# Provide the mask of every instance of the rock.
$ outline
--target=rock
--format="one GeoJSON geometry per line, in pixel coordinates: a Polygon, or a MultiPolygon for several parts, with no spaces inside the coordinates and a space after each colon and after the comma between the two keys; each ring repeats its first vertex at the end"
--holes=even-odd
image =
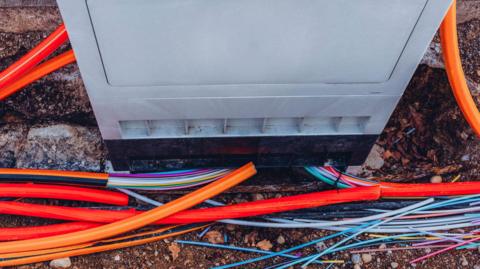
{"type": "Polygon", "coordinates": [[[380,244],[379,249],[386,249],[387,247],[385,243],[381,243],[383,244],[380,244]]]}
{"type": "Polygon", "coordinates": [[[360,264],[361,260],[361,256],[358,254],[353,254],[351,257],[351,261],[355,264],[360,264]]]}
{"type": "Polygon", "coordinates": [[[384,166],[384,161],[383,157],[384,149],[378,145],[375,144],[369,154],[366,161],[365,160],[364,166],[371,169],[379,169],[384,166]]]}
{"type": "Polygon", "coordinates": [[[265,239],[266,240],[263,240],[257,243],[256,246],[262,250],[267,251],[271,249],[272,249],[273,246],[271,242],[270,241],[265,239]]]}
{"type": "Polygon", "coordinates": [[[443,62],[441,48],[440,43],[433,41],[429,46],[426,51],[422,59],[420,64],[424,64],[430,66],[428,67],[437,68],[444,68],[444,64],[443,62]]]}
{"type": "Polygon", "coordinates": [[[259,193],[256,193],[252,195],[253,201],[265,200],[263,199],[265,199],[263,195],[259,193]]]}
{"type": "Polygon", "coordinates": [[[116,261],[120,261],[121,260],[120,255],[119,256],[118,254],[114,256],[114,260],[116,261]]]}
{"type": "Polygon", "coordinates": [[[41,8],[0,8],[0,32],[17,33],[24,33],[40,31],[44,31],[49,32],[54,31],[57,26],[62,22],[62,20],[57,8],[51,7],[45,7],[41,8]]]}
{"type": "Polygon", "coordinates": [[[74,125],[60,124],[46,126],[33,126],[28,132],[26,139],[18,153],[16,166],[19,167],[60,169],[61,170],[92,170],[97,171],[101,169],[101,163],[106,155],[100,134],[97,128],[83,127],[74,125]]]}
{"type": "Polygon", "coordinates": [[[464,266],[468,266],[469,263],[468,262],[465,256],[462,256],[461,259],[461,265],[464,266]]]}
{"type": "Polygon", "coordinates": [[[364,263],[368,263],[372,261],[372,255],[366,253],[361,255],[362,260],[364,263]]]}
{"type": "Polygon", "coordinates": [[[279,235],[277,239],[277,243],[280,244],[284,244],[286,242],[285,238],[281,235],[279,235]]]}
{"type": "Polygon", "coordinates": [[[353,268],[356,269],[361,269],[361,266],[359,264],[355,264],[353,268]]]}
{"type": "Polygon", "coordinates": [[[480,269],[480,265],[476,265],[472,268],[476,269],[480,269]]]}
{"type": "Polygon", "coordinates": [[[315,249],[319,252],[320,252],[326,249],[327,247],[325,243],[326,242],[319,242],[315,244],[315,249]]]}
{"type": "Polygon", "coordinates": [[[443,180],[441,176],[437,175],[433,176],[432,176],[430,180],[431,183],[442,183],[443,180]]]}
{"type": "Polygon", "coordinates": [[[49,265],[52,268],[59,269],[68,268],[72,266],[71,261],[69,257],[65,257],[67,258],[63,258],[52,260],[49,265]]]}
{"type": "Polygon", "coordinates": [[[20,124],[6,124],[0,128],[0,167],[8,168],[12,168],[16,166],[17,161],[17,157],[20,152],[21,146],[25,138],[27,133],[27,129],[26,125],[20,124]]]}
{"type": "Polygon", "coordinates": [[[394,269],[398,268],[399,264],[397,262],[393,262],[390,264],[393,269],[394,269]]]}

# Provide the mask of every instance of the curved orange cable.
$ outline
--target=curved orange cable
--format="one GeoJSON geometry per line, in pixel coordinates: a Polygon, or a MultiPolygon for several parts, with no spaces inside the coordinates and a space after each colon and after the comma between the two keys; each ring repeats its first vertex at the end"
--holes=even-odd
{"type": "Polygon", "coordinates": [[[75,62],[75,57],[73,52],[74,51],[70,50],[53,58],[39,65],[15,81],[3,88],[0,88],[0,101],[3,100],[13,94],[27,85],[37,80],[46,75],[59,69],[64,66],[69,64],[75,62]]]}
{"type": "Polygon", "coordinates": [[[469,90],[462,66],[458,42],[456,19],[456,0],[454,0],[440,27],[440,35],[443,57],[445,63],[445,67],[452,90],[458,104],[466,120],[477,136],[480,136],[480,113],[475,103],[469,90]]]}
{"type": "Polygon", "coordinates": [[[10,266],[14,266],[19,265],[39,262],[68,257],[90,254],[99,252],[112,250],[134,246],[140,245],[157,241],[170,237],[181,235],[190,232],[197,230],[203,227],[196,227],[190,229],[147,238],[130,241],[126,242],[116,243],[106,245],[89,247],[56,253],[35,256],[4,261],[0,261],[0,267],[10,266]]]}
{"type": "Polygon", "coordinates": [[[222,178],[201,188],[164,205],[138,215],[122,220],[87,230],[60,235],[43,238],[0,243],[0,254],[60,247],[69,246],[93,241],[110,237],[146,226],[156,221],[196,205],[244,181],[255,174],[257,174],[252,162],[236,170],[222,178]]]}
{"type": "MultiPolygon", "coordinates": [[[[13,253],[5,254],[0,255],[0,259],[8,259],[15,258],[32,256],[48,254],[60,252],[88,247],[90,247],[100,243],[109,243],[116,242],[139,237],[145,237],[143,236],[158,234],[179,227],[177,226],[168,226],[146,232],[141,232],[125,236],[117,237],[109,239],[92,242],[71,246],[58,248],[54,248],[41,250],[22,252],[13,253]]],[[[198,228],[207,227],[205,226],[201,226],[198,228]]]]}
{"type": "Polygon", "coordinates": [[[31,50],[25,55],[17,61],[0,73],[0,89],[8,85],[24,75],[27,71],[31,69],[43,60],[54,51],[59,47],[68,39],[68,35],[66,31],[65,27],[62,23],[56,30],[40,43],[31,50]]]}

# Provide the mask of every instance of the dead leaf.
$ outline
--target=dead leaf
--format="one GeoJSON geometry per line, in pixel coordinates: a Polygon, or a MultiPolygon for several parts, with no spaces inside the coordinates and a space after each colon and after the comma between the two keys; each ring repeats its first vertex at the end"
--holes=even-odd
{"type": "Polygon", "coordinates": [[[393,158],[393,154],[390,150],[386,150],[386,152],[385,150],[383,156],[385,160],[388,160],[389,158],[393,158]]]}
{"type": "Polygon", "coordinates": [[[175,242],[174,242],[168,246],[168,248],[172,256],[172,259],[175,260],[177,259],[179,255],[180,249],[179,245],[175,242]]]}
{"type": "Polygon", "coordinates": [[[252,246],[256,245],[255,244],[258,233],[255,231],[254,231],[250,233],[246,235],[245,235],[244,239],[244,243],[248,244],[252,246]]]}
{"type": "Polygon", "coordinates": [[[435,174],[440,175],[441,175],[458,171],[461,167],[462,166],[456,165],[448,165],[450,166],[442,167],[443,168],[438,167],[434,167],[432,170],[435,174]]]}
{"type": "Polygon", "coordinates": [[[206,237],[208,241],[213,244],[219,244],[224,243],[224,238],[220,232],[218,231],[210,231],[205,234],[205,239],[206,237]]]}
{"type": "Polygon", "coordinates": [[[266,240],[263,240],[257,243],[256,246],[262,250],[267,251],[271,249],[272,249],[273,246],[271,242],[265,239],[266,240]]]}

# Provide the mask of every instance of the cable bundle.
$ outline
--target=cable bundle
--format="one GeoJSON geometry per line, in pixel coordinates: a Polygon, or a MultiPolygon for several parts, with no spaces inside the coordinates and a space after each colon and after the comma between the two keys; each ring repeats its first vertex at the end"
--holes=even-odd
{"type": "Polygon", "coordinates": [[[24,182],[45,183],[72,184],[88,186],[118,188],[149,190],[169,190],[189,188],[206,184],[219,179],[232,171],[231,169],[197,169],[138,174],[120,173],[93,173],[51,170],[27,169],[11,169],[5,168],[0,170],[0,181],[9,182],[24,182]]]}
{"type": "Polygon", "coordinates": [[[43,63],[39,64],[69,39],[64,25],[62,24],[51,34],[44,40],[16,62],[0,73],[0,102],[25,86],[56,70],[75,61],[74,52],[70,50],[43,63]]]}
{"type": "Polygon", "coordinates": [[[107,186],[113,188],[141,189],[142,190],[170,190],[188,188],[212,182],[222,177],[231,172],[231,169],[193,169],[189,170],[184,170],[142,174],[137,174],[113,173],[109,174],[107,186]]]}

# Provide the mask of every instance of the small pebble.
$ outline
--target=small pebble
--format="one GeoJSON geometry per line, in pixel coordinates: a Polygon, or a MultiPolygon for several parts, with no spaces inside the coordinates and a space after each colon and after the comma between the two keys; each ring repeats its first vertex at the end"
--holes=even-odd
{"type": "Polygon", "coordinates": [[[387,247],[385,243],[381,243],[383,244],[380,244],[379,249],[386,249],[387,247]]]}
{"type": "Polygon", "coordinates": [[[443,180],[441,176],[437,175],[433,176],[432,176],[430,180],[431,183],[442,183],[443,180]]]}
{"type": "Polygon", "coordinates": [[[469,263],[468,262],[466,258],[464,257],[466,256],[462,256],[461,259],[461,265],[464,266],[468,266],[469,263]]]}
{"type": "Polygon", "coordinates": [[[372,255],[368,254],[364,253],[366,254],[362,254],[361,256],[362,260],[364,263],[368,263],[372,261],[372,255]]]}
{"type": "Polygon", "coordinates": [[[49,265],[50,265],[50,267],[57,269],[63,269],[71,267],[71,262],[70,258],[66,257],[67,258],[63,258],[52,260],[49,265]]]}
{"type": "Polygon", "coordinates": [[[355,264],[353,268],[356,269],[361,269],[361,266],[359,264],[355,264]]]}
{"type": "Polygon", "coordinates": [[[390,264],[393,269],[397,268],[399,265],[397,262],[393,262],[390,264]]]}
{"type": "Polygon", "coordinates": [[[476,269],[480,269],[480,265],[476,265],[472,268],[476,269]]]}
{"type": "Polygon", "coordinates": [[[353,254],[351,258],[351,261],[355,264],[359,264],[361,261],[361,256],[358,254],[353,254]]]}
{"type": "Polygon", "coordinates": [[[253,193],[253,199],[254,201],[263,200],[265,199],[263,195],[259,193],[255,193],[254,195],[253,193]]]}
{"type": "Polygon", "coordinates": [[[277,242],[279,244],[284,244],[286,242],[284,237],[281,235],[279,237],[278,235],[277,242]]]}
{"type": "Polygon", "coordinates": [[[121,256],[117,255],[115,256],[114,257],[115,262],[116,261],[120,261],[120,257],[121,256]]]}
{"type": "Polygon", "coordinates": [[[325,243],[326,242],[319,242],[315,244],[315,249],[319,252],[320,252],[326,249],[327,247],[325,243]]]}

